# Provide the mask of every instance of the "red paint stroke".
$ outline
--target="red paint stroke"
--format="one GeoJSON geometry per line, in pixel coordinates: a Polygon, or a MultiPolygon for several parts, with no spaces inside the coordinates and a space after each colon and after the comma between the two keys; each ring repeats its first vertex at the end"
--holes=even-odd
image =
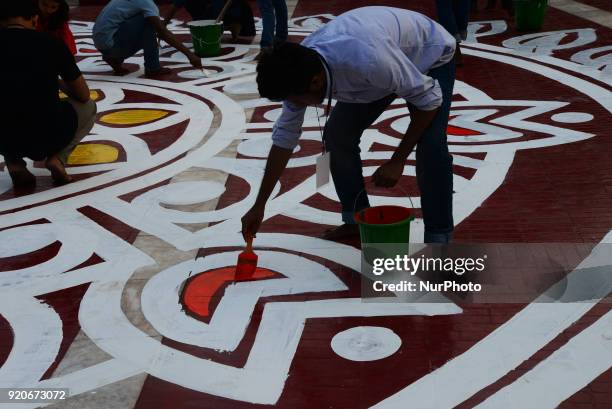
{"type": "Polygon", "coordinates": [[[447,130],[447,134],[449,135],[462,136],[468,136],[483,135],[480,132],[464,128],[451,125],[448,125],[447,130]]]}
{"type": "Polygon", "coordinates": [[[189,279],[186,283],[181,296],[181,301],[185,309],[189,314],[199,318],[209,318],[213,306],[213,302],[218,301],[221,297],[220,290],[232,282],[252,281],[264,279],[278,278],[279,274],[273,271],[263,268],[257,268],[251,277],[245,278],[235,277],[236,266],[228,266],[201,273],[189,279]]]}

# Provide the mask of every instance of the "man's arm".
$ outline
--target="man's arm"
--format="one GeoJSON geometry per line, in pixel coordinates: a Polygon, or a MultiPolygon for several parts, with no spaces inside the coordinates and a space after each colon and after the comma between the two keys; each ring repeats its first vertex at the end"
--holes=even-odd
{"type": "Polygon", "coordinates": [[[80,102],[85,103],[90,100],[90,90],[84,77],[82,75],[72,81],[61,81],[59,85],[63,92],[65,92],[69,97],[74,99],[80,102]]]}
{"type": "Polygon", "coordinates": [[[59,69],[58,74],[60,78],[58,78],[58,87],[71,98],[83,103],[90,101],[90,91],[88,85],[81,72],[73,56],[67,46],[62,41],[58,40],[50,44],[50,46],[56,47],[55,55],[57,59],[59,69]]]}
{"type": "Polygon", "coordinates": [[[425,131],[429,127],[438,111],[439,107],[443,101],[442,91],[439,84],[434,79],[423,73],[417,68],[401,49],[390,41],[380,43],[375,53],[377,57],[376,63],[369,72],[370,82],[376,84],[401,98],[406,99],[411,115],[411,122],[402,140],[389,161],[377,169],[373,176],[373,180],[377,186],[386,187],[393,187],[402,175],[405,162],[425,131]]]}
{"type": "Polygon", "coordinates": [[[269,153],[263,178],[256,200],[252,208],[246,213],[242,219],[242,233],[246,241],[250,237],[254,237],[259,229],[263,219],[265,210],[265,206],[274,188],[278,182],[292,154],[292,150],[283,148],[273,145],[269,153]]]}
{"type": "Polygon", "coordinates": [[[411,116],[411,122],[405,134],[390,160],[378,168],[373,175],[372,178],[376,186],[385,187],[393,187],[402,175],[405,163],[407,159],[422,136],[433,120],[438,111],[438,107],[432,110],[421,110],[414,108],[410,108],[411,116]]]}
{"type": "Polygon", "coordinates": [[[242,219],[242,232],[245,239],[255,236],[262,222],[264,216],[265,206],[284,169],[285,169],[295,147],[297,146],[301,131],[306,110],[306,106],[298,105],[285,101],[283,107],[281,114],[274,125],[272,135],[273,145],[269,153],[263,178],[255,203],[251,209],[246,213],[242,219]]]}
{"type": "Polygon", "coordinates": [[[190,62],[193,66],[198,68],[202,68],[202,64],[200,58],[194,54],[191,50],[184,46],[184,44],[169,31],[158,16],[152,16],[147,18],[148,20],[153,26],[157,33],[159,37],[165,41],[173,47],[184,54],[188,58],[190,62]]]}
{"type": "Polygon", "coordinates": [[[432,110],[420,110],[416,108],[410,108],[411,118],[410,124],[398,147],[390,160],[405,162],[408,157],[411,153],[416,145],[420,140],[423,134],[433,121],[439,109],[438,107],[432,110]]]}

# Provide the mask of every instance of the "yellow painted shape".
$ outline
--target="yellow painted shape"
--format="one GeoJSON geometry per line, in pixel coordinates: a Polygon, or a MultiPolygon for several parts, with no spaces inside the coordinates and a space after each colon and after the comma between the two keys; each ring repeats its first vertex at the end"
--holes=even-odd
{"type": "MultiPolygon", "coordinates": [[[[91,90],[90,93],[90,97],[93,101],[97,101],[100,97],[100,94],[95,90],[91,90]]],[[[68,97],[64,92],[60,91],[59,90],[59,95],[60,99],[67,99],[68,97]]]]}
{"type": "Polygon", "coordinates": [[[68,159],[68,165],[89,165],[107,163],[115,162],[118,158],[119,152],[117,148],[103,144],[81,144],[76,147],[70,155],[68,159]]]}
{"type": "Polygon", "coordinates": [[[136,125],[155,121],[165,117],[170,113],[168,111],[145,109],[128,109],[119,111],[104,115],[100,119],[99,121],[114,125],[136,125]]]}

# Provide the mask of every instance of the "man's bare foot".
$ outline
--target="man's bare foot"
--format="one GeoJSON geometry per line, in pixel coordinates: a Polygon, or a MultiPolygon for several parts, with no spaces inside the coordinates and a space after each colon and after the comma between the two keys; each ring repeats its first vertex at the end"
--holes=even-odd
{"type": "Polygon", "coordinates": [[[150,78],[154,78],[165,75],[169,74],[173,71],[171,69],[163,67],[160,68],[155,70],[149,70],[145,69],[145,77],[150,78]]]}
{"type": "Polygon", "coordinates": [[[24,162],[23,159],[11,160],[11,161],[6,160],[6,166],[8,170],[14,186],[16,188],[34,186],[36,183],[36,179],[34,175],[27,169],[25,161],[24,162]]]}
{"type": "Polygon", "coordinates": [[[123,65],[123,61],[111,56],[104,56],[103,54],[102,59],[109,65],[110,65],[113,70],[114,75],[119,76],[123,76],[129,73],[130,71],[126,68],[123,65]]]}
{"type": "Polygon", "coordinates": [[[70,175],[68,175],[62,162],[57,156],[52,156],[47,159],[45,165],[47,169],[51,172],[52,178],[57,185],[63,185],[72,182],[72,179],[70,175]]]}
{"type": "Polygon", "coordinates": [[[337,240],[359,236],[359,228],[357,224],[344,224],[340,226],[329,230],[328,230],[323,234],[322,238],[326,240],[337,240]]]}

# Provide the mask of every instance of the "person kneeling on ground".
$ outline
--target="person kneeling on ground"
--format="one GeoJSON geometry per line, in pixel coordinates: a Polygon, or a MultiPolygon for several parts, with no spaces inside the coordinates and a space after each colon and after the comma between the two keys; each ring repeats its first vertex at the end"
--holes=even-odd
{"type": "Polygon", "coordinates": [[[15,187],[35,185],[35,177],[27,170],[24,158],[40,161],[44,160],[55,182],[59,184],[69,183],[71,179],[64,168],[67,158],[82,138],[88,134],[95,122],[96,104],[90,98],[90,91],[70,51],[63,42],[47,34],[35,31],[38,17],[37,0],[1,0],[0,6],[0,47],[3,53],[3,63],[0,67],[0,84],[6,104],[0,112],[0,124],[1,130],[0,150],[15,187]],[[68,96],[67,101],[60,101],[59,94],[60,87],[68,96]]]}
{"type": "MultiPolygon", "coordinates": [[[[252,10],[247,0],[229,0],[233,2],[231,3],[223,18],[224,29],[229,29],[232,36],[232,41],[236,42],[241,37],[247,37],[252,39],[256,34],[255,22],[252,10]]],[[[216,20],[225,5],[225,0],[173,0],[170,8],[164,19],[164,24],[168,25],[180,8],[184,7],[191,17],[193,21],[202,20],[216,20]]]]}
{"type": "Polygon", "coordinates": [[[273,145],[269,153],[262,183],[255,203],[242,219],[242,232],[246,239],[256,234],[264,217],[265,205],[298,143],[307,106],[321,104],[325,98],[337,100],[323,132],[324,147],[330,154],[331,175],[342,206],[342,220],[346,224],[324,236],[329,239],[358,234],[353,212],[369,207],[364,181],[359,143],[362,133],[398,98],[404,99],[410,112],[410,124],[390,159],[376,170],[372,179],[378,187],[393,187],[404,173],[407,158],[416,146],[416,176],[421,195],[421,205],[425,227],[425,243],[449,243],[453,229],[452,199],[453,189],[452,157],[448,149],[446,132],[455,77],[454,57],[456,41],[442,26],[422,14],[397,8],[375,6],[355,9],[341,15],[313,33],[300,44],[285,43],[262,55],[257,67],[257,82],[260,95],[273,101],[283,101],[282,113],[274,125],[272,135],[273,145]]]}
{"type": "Polygon", "coordinates": [[[169,69],[160,67],[158,36],[186,56],[194,68],[202,68],[201,59],[190,50],[176,37],[169,31],[160,19],[159,10],[153,0],[111,0],[109,4],[103,9],[97,18],[93,30],[93,38],[95,46],[102,54],[103,59],[111,66],[116,75],[126,75],[129,71],[123,67],[124,60],[134,55],[140,50],[144,50],[145,75],[150,77],[170,73],[169,69]]]}

